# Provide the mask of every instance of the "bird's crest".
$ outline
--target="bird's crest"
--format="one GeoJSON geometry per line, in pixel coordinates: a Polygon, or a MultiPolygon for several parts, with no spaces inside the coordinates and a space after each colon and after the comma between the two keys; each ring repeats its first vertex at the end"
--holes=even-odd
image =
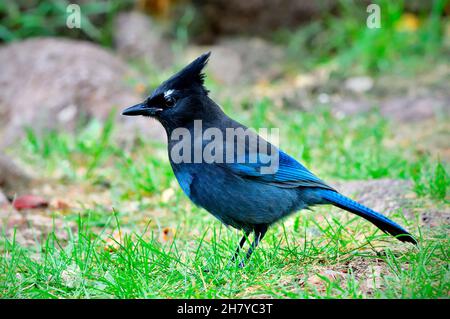
{"type": "Polygon", "coordinates": [[[208,90],[204,86],[204,82],[205,74],[202,72],[207,63],[210,56],[211,52],[208,52],[203,54],[197,58],[181,70],[166,81],[165,86],[174,89],[187,89],[197,85],[203,92],[207,94],[208,90]]]}

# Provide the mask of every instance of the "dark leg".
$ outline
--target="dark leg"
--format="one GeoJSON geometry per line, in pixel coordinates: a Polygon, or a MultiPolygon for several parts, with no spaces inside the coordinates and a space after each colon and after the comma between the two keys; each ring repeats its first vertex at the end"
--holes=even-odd
{"type": "Polygon", "coordinates": [[[231,263],[235,263],[234,262],[238,256],[240,251],[245,243],[247,238],[250,234],[250,231],[245,231],[245,233],[243,237],[242,237],[236,250],[234,255],[233,256],[231,260],[231,263]]]}
{"type": "Polygon", "coordinates": [[[268,229],[268,226],[266,225],[258,225],[254,230],[255,234],[255,238],[250,247],[246,255],[246,257],[239,265],[241,268],[245,266],[245,265],[244,261],[250,260],[249,259],[261,240],[262,240],[268,229]]]}

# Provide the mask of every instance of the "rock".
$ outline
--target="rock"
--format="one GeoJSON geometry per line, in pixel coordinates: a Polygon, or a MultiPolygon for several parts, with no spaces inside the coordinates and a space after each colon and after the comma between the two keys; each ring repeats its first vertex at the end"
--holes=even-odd
{"type": "Polygon", "coordinates": [[[344,85],[346,89],[347,89],[356,93],[363,93],[368,91],[373,87],[374,83],[373,79],[367,76],[360,76],[358,77],[353,77],[346,80],[344,85]]]}
{"type": "Polygon", "coordinates": [[[158,69],[165,69],[173,64],[174,58],[169,39],[165,38],[161,27],[152,21],[150,17],[142,13],[135,11],[118,14],[114,22],[114,41],[116,49],[121,56],[128,59],[141,59],[158,69]]]}
{"type": "MultiPolygon", "coordinates": [[[[0,48],[0,62],[2,69],[0,76],[0,129],[0,148],[11,144],[23,135],[24,128],[29,127],[39,133],[46,129],[56,129],[73,130],[81,119],[92,118],[105,119],[114,108],[120,109],[126,106],[134,104],[143,99],[125,82],[137,76],[121,60],[106,50],[92,43],[64,39],[48,38],[34,38],[26,41],[12,43],[0,48]]],[[[155,126],[147,126],[141,119],[141,124],[136,121],[130,126],[144,128],[149,136],[163,137],[162,129],[155,126]]],[[[124,122],[131,121],[124,117],[117,111],[117,118],[124,122]]]]}
{"type": "Polygon", "coordinates": [[[29,172],[20,167],[9,157],[5,155],[0,152],[0,189],[3,189],[8,196],[13,196],[19,193],[22,193],[28,189],[31,185],[34,178],[29,172]]]}
{"type": "Polygon", "coordinates": [[[241,56],[230,48],[223,46],[218,45],[211,48],[212,53],[213,55],[210,60],[208,67],[208,71],[211,75],[214,80],[220,83],[227,85],[234,85],[247,81],[243,77],[243,68],[241,56]]]}
{"type": "Polygon", "coordinates": [[[228,86],[239,86],[245,84],[253,84],[259,82],[268,82],[282,75],[282,70],[284,53],[281,48],[262,39],[253,37],[254,38],[230,38],[220,40],[217,44],[210,46],[193,46],[189,48],[187,56],[191,59],[206,51],[211,51],[212,53],[207,70],[213,79],[228,86]]]}

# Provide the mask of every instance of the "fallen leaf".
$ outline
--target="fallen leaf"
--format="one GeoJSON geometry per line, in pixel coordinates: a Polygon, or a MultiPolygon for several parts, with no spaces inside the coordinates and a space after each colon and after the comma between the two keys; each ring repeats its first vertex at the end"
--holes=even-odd
{"type": "Polygon", "coordinates": [[[40,208],[44,208],[48,206],[48,201],[42,197],[34,195],[24,195],[17,198],[13,201],[13,207],[18,210],[29,209],[40,208]]]}
{"type": "Polygon", "coordinates": [[[164,228],[163,228],[161,233],[160,236],[160,242],[162,243],[166,243],[173,240],[173,239],[175,235],[175,229],[174,229],[170,227],[166,227],[164,228]]]}
{"type": "Polygon", "coordinates": [[[115,251],[119,249],[124,243],[124,237],[126,236],[130,236],[132,235],[131,231],[127,229],[123,229],[119,230],[115,229],[113,233],[105,239],[106,244],[104,248],[107,251],[115,251]]]}
{"type": "Polygon", "coordinates": [[[70,208],[70,204],[65,201],[61,199],[56,199],[51,201],[50,206],[55,208],[59,210],[66,210],[70,208]]]}

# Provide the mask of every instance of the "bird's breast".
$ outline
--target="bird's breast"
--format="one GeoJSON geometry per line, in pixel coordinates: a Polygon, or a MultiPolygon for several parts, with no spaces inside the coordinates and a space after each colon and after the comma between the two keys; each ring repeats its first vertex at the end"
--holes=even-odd
{"type": "Polygon", "coordinates": [[[285,189],[243,178],[233,174],[219,165],[202,163],[204,164],[173,164],[172,166],[177,179],[185,194],[197,205],[205,209],[226,224],[238,228],[246,228],[252,225],[272,223],[289,213],[299,208],[299,204],[297,192],[293,189],[285,189]]]}

